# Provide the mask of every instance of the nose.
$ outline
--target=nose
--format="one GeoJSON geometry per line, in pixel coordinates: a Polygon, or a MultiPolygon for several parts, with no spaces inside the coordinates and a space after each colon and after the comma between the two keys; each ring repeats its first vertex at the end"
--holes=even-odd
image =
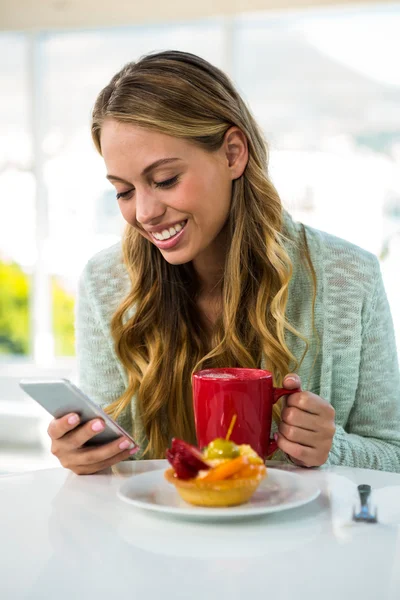
{"type": "Polygon", "coordinates": [[[152,193],[147,193],[143,191],[140,193],[136,190],[135,200],[136,220],[140,225],[149,225],[153,223],[153,221],[163,216],[165,212],[165,207],[163,203],[156,199],[152,193]]]}

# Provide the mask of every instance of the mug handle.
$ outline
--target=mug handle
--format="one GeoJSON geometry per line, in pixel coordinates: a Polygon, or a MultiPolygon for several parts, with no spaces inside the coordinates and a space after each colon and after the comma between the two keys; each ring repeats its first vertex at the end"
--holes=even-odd
{"type": "MultiPolygon", "coordinates": [[[[281,396],[288,395],[302,391],[301,388],[297,388],[290,390],[283,388],[274,388],[273,391],[274,395],[273,404],[275,404],[281,396]]],[[[277,442],[272,438],[271,438],[268,445],[268,456],[271,456],[278,448],[277,442]]]]}

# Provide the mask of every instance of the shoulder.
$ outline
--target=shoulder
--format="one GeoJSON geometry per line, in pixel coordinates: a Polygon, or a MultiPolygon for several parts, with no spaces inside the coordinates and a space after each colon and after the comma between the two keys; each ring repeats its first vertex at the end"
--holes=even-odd
{"type": "Polygon", "coordinates": [[[379,262],[376,256],[372,253],[346,240],[315,228],[290,219],[289,229],[298,241],[297,248],[301,248],[302,231],[304,230],[310,255],[317,278],[322,277],[329,283],[334,283],[337,288],[360,287],[369,292],[376,282],[376,278],[380,276],[379,262]]]}
{"type": "Polygon", "coordinates": [[[90,280],[94,278],[98,281],[102,279],[107,281],[110,276],[123,276],[126,271],[123,261],[121,242],[115,244],[98,252],[87,261],[82,273],[82,277],[87,280],[90,280]]]}
{"type": "Polygon", "coordinates": [[[374,290],[378,277],[380,277],[380,268],[378,259],[374,254],[348,241],[322,231],[311,228],[306,228],[307,235],[314,238],[315,247],[319,250],[318,255],[314,254],[313,261],[317,264],[319,272],[324,274],[326,282],[334,285],[337,290],[341,288],[344,290],[354,289],[369,295],[374,290]]]}
{"type": "Polygon", "coordinates": [[[112,246],[102,250],[90,258],[86,264],[81,274],[79,284],[80,290],[84,292],[92,304],[102,305],[107,308],[107,312],[114,310],[128,292],[129,288],[129,276],[123,261],[121,241],[112,246]]]}

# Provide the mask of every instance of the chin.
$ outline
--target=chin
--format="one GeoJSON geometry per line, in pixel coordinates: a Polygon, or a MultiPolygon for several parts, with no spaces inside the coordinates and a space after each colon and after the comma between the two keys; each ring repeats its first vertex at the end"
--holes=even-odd
{"type": "Polygon", "coordinates": [[[179,255],[175,256],[171,254],[161,252],[162,255],[165,260],[170,264],[176,266],[186,264],[192,261],[194,257],[190,257],[180,256],[179,255]]]}

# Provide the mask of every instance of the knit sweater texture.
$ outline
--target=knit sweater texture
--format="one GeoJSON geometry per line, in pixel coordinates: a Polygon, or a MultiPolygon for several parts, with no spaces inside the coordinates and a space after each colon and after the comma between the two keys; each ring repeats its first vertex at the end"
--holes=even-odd
{"type": "MultiPolygon", "coordinates": [[[[293,264],[286,315],[290,323],[310,341],[310,347],[297,373],[302,378],[302,387],[320,396],[332,404],[336,412],[336,430],[327,464],[377,469],[400,472],[400,378],[393,324],[377,258],[372,254],[346,241],[308,226],[304,226],[308,247],[317,278],[317,290],[314,319],[317,336],[312,327],[312,284],[300,244],[302,225],[296,222],[285,212],[284,231],[289,240],[284,244],[293,264]]],[[[80,278],[76,310],[76,343],[79,385],[88,396],[103,408],[123,394],[128,382],[127,373],[116,355],[110,329],[111,317],[130,289],[130,281],[122,259],[121,244],[119,243],[96,254],[86,265],[80,278]]],[[[117,419],[121,425],[143,443],[144,434],[133,396],[129,409],[117,419]]],[[[286,337],[289,349],[299,360],[305,347],[304,342],[289,332],[286,337]]]]}

